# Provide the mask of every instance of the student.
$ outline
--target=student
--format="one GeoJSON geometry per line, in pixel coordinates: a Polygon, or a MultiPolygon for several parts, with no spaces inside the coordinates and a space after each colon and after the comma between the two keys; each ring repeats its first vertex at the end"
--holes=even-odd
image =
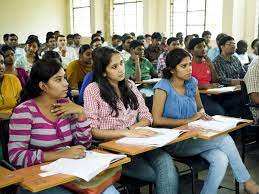
{"type": "Polygon", "coordinates": [[[82,84],[83,79],[86,74],[92,70],[92,50],[90,46],[91,45],[86,44],[84,45],[82,45],[79,51],[79,59],[71,62],[72,63],[69,63],[67,67],[66,74],[68,81],[69,85],[71,88],[72,89],[80,89],[80,85],[82,84]]]}
{"type": "Polygon", "coordinates": [[[26,51],[26,55],[19,57],[21,58],[16,59],[15,66],[21,68],[23,68],[29,75],[30,73],[30,71],[34,63],[38,60],[39,60],[39,56],[38,51],[40,47],[40,43],[37,36],[33,35],[31,35],[27,38],[26,43],[25,49],[26,51]]]}
{"type": "Polygon", "coordinates": [[[181,49],[182,48],[184,48],[183,33],[182,32],[178,32],[177,34],[176,32],[176,37],[179,41],[181,49]]]}
{"type": "Polygon", "coordinates": [[[97,38],[96,38],[92,40],[90,44],[90,45],[93,50],[97,48],[102,47],[102,40],[97,38]]]}
{"type": "Polygon", "coordinates": [[[15,58],[16,60],[21,57],[25,55],[25,50],[23,48],[19,48],[18,45],[18,37],[17,35],[12,33],[12,35],[11,33],[8,37],[8,41],[7,45],[8,45],[13,48],[13,49],[15,52],[15,58]]]}
{"type": "Polygon", "coordinates": [[[152,42],[151,35],[149,34],[145,34],[144,38],[145,36],[145,38],[144,44],[145,48],[149,48],[147,47],[152,44],[152,42]]]}
{"type": "Polygon", "coordinates": [[[210,42],[211,38],[211,34],[212,35],[210,31],[204,31],[202,34],[202,38],[204,38],[206,47],[206,54],[211,47],[210,42]]]}
{"type": "MultiPolygon", "coordinates": [[[[150,130],[138,129],[135,127],[148,126],[152,123],[152,117],[145,105],[144,99],[134,84],[125,79],[124,66],[121,56],[119,52],[109,47],[102,47],[93,51],[94,75],[94,82],[88,85],[84,93],[84,107],[87,117],[91,123],[93,137],[99,139],[110,140],[122,137],[148,137],[156,134],[150,130]]],[[[172,159],[169,155],[161,149],[156,149],[137,156],[130,164],[123,167],[123,174],[132,177],[154,183],[156,184],[156,194],[176,194],[178,190],[176,182],[177,182],[177,174],[172,173],[176,170],[173,164],[172,159]]]]}
{"type": "Polygon", "coordinates": [[[19,99],[20,92],[22,89],[19,79],[14,75],[8,74],[4,74],[5,70],[4,59],[3,55],[0,52],[0,119],[9,119],[9,118],[11,115],[13,109],[16,105],[19,99]]]}
{"type": "MultiPolygon", "coordinates": [[[[258,105],[259,103],[259,75],[259,63],[258,63],[253,66],[254,67],[249,68],[244,78],[245,84],[246,82],[247,91],[249,95],[251,102],[258,105]]],[[[257,107],[250,107],[250,109],[252,113],[254,119],[256,123],[259,123],[259,108],[257,107]]],[[[259,45],[258,46],[259,48],[259,45]]]]}
{"type": "MultiPolygon", "coordinates": [[[[216,82],[218,82],[218,78],[213,64],[206,54],[206,48],[205,39],[201,38],[193,38],[189,43],[189,49],[193,57],[192,58],[192,63],[191,61],[192,69],[192,76],[196,78],[198,82],[198,88],[201,89],[216,88],[222,86],[216,82]]],[[[209,115],[224,115],[225,111],[223,107],[217,101],[216,97],[212,95],[212,96],[205,94],[201,94],[201,99],[204,107],[206,111],[209,115]]]]}
{"type": "MultiPolygon", "coordinates": [[[[199,119],[212,119],[206,115],[201,102],[197,85],[197,80],[191,76],[191,57],[189,53],[182,49],[176,49],[169,52],[166,58],[166,67],[163,72],[164,78],[154,86],[155,92],[152,113],[154,121],[154,125],[158,126],[177,127],[199,119]]],[[[251,179],[250,175],[242,161],[234,142],[228,134],[211,140],[195,139],[189,139],[167,147],[167,149],[173,156],[184,157],[191,156],[199,154],[203,158],[207,160],[210,164],[209,172],[202,189],[201,194],[216,194],[219,186],[225,174],[229,162],[235,177],[238,182],[243,183],[246,191],[251,194],[257,194],[259,191],[259,186],[251,179]]]]}
{"type": "Polygon", "coordinates": [[[27,73],[26,72],[23,68],[19,68],[14,66],[15,61],[15,57],[14,50],[10,47],[7,45],[3,45],[0,50],[2,53],[4,58],[5,68],[5,73],[8,74],[12,74],[18,77],[23,88],[27,82],[29,78],[27,73]]]}
{"type": "Polygon", "coordinates": [[[249,63],[251,62],[249,57],[247,53],[247,49],[248,45],[246,41],[242,40],[241,40],[239,41],[238,41],[236,50],[237,51],[233,54],[237,57],[241,64],[245,72],[246,71],[247,71],[249,63]]]}
{"type": "Polygon", "coordinates": [[[116,49],[120,51],[121,51],[121,55],[123,59],[124,64],[130,57],[131,56],[130,51],[130,44],[133,40],[132,36],[128,34],[124,34],[122,37],[122,45],[116,49]]]}
{"type": "Polygon", "coordinates": [[[162,52],[162,50],[160,48],[162,37],[162,35],[158,32],[154,32],[151,37],[152,41],[152,44],[149,45],[145,51],[145,56],[155,67],[157,64],[157,60],[159,56],[162,52]]]}
{"type": "Polygon", "coordinates": [[[63,35],[58,35],[57,40],[56,38],[57,42],[57,48],[54,49],[54,51],[58,52],[60,55],[62,59],[62,64],[64,69],[66,69],[68,64],[72,61],[76,60],[77,58],[77,57],[76,53],[74,49],[70,47],[67,47],[66,43],[67,41],[65,36],[63,35]]]}
{"type": "MultiPolygon", "coordinates": [[[[89,121],[86,118],[83,107],[75,104],[67,99],[64,99],[67,93],[68,84],[65,78],[65,73],[62,67],[62,64],[56,60],[40,60],[36,62],[31,71],[30,80],[21,93],[21,104],[15,108],[10,121],[10,136],[8,145],[9,157],[10,162],[14,165],[24,167],[30,166],[45,162],[53,161],[62,158],[70,158],[77,159],[85,157],[85,151],[91,144],[91,129],[89,121]]],[[[60,186],[58,186],[38,193],[73,193],[60,186]]],[[[30,193],[22,189],[20,193],[30,193]]]]}
{"type": "Polygon", "coordinates": [[[74,46],[74,42],[73,35],[72,34],[68,34],[66,38],[67,40],[67,46],[69,47],[73,47],[74,46]]]}
{"type": "Polygon", "coordinates": [[[73,35],[73,39],[74,43],[73,48],[74,48],[77,55],[77,58],[79,58],[79,50],[81,46],[81,35],[77,33],[73,35]]]}
{"type": "Polygon", "coordinates": [[[153,77],[157,77],[157,74],[155,69],[154,68],[154,67],[150,61],[144,57],[144,53],[145,47],[144,49],[144,44],[139,41],[135,40],[133,40],[130,44],[130,50],[131,56],[127,62],[126,60],[125,67],[125,75],[127,79],[130,79],[134,81],[138,81],[150,79],[153,77]]]}
{"type": "Polygon", "coordinates": [[[120,46],[122,41],[122,37],[119,35],[116,34],[112,36],[111,48],[112,47],[116,49],[119,45],[120,46]]]}
{"type": "Polygon", "coordinates": [[[208,50],[208,56],[212,62],[220,53],[219,46],[219,43],[220,39],[228,35],[224,33],[221,33],[217,35],[216,39],[217,47],[212,48],[208,50]]]}
{"type": "Polygon", "coordinates": [[[254,47],[254,52],[255,56],[253,56],[253,59],[249,65],[248,69],[249,68],[250,68],[259,63],[259,41],[258,44],[257,43],[254,47]]]}
{"type": "Polygon", "coordinates": [[[174,37],[172,37],[167,40],[167,47],[166,52],[161,53],[158,59],[157,67],[158,77],[162,77],[162,70],[166,67],[165,62],[166,54],[170,51],[180,47],[180,44],[178,39],[174,37]]]}
{"type": "Polygon", "coordinates": [[[185,39],[184,37],[184,42],[185,48],[184,49],[189,52],[190,52],[189,48],[189,44],[190,40],[191,40],[195,37],[192,35],[186,35],[185,39]]]}
{"type": "Polygon", "coordinates": [[[41,55],[42,56],[43,56],[45,52],[54,50],[56,47],[57,46],[55,37],[54,35],[50,35],[46,37],[46,47],[42,50],[41,55]]]}
{"type": "Polygon", "coordinates": [[[253,40],[251,44],[251,47],[252,51],[253,52],[249,53],[249,59],[250,57],[253,62],[254,57],[256,57],[257,56],[259,51],[258,52],[257,47],[259,44],[259,39],[257,38],[253,40]]]}

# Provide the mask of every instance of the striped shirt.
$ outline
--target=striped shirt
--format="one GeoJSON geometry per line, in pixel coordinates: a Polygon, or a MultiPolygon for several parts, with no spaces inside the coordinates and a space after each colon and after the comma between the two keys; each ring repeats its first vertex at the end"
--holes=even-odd
{"type": "Polygon", "coordinates": [[[80,144],[89,147],[91,143],[90,122],[86,120],[84,121],[79,121],[71,116],[67,116],[56,120],[57,121],[52,121],[45,117],[41,112],[35,101],[36,100],[29,100],[22,103],[14,109],[14,111],[10,120],[9,131],[9,141],[8,146],[9,158],[10,162],[16,166],[20,166],[24,167],[34,165],[43,162],[44,156],[44,152],[51,151],[59,150],[65,148],[65,146],[80,144]]]}
{"type": "Polygon", "coordinates": [[[137,122],[137,119],[141,119],[146,118],[152,123],[152,117],[148,109],[145,104],[145,102],[142,96],[138,90],[134,83],[131,83],[132,90],[136,95],[138,100],[139,106],[137,110],[132,110],[130,107],[126,108],[121,100],[118,101],[117,104],[119,115],[120,116],[116,117],[111,115],[112,109],[101,97],[99,88],[98,83],[94,82],[89,84],[85,90],[84,95],[84,108],[88,119],[90,120],[92,128],[101,129],[105,129],[109,130],[114,129],[123,129],[131,126],[137,122]]]}
{"type": "Polygon", "coordinates": [[[215,67],[215,69],[219,79],[219,83],[225,85],[225,86],[229,86],[232,79],[241,79],[244,77],[245,73],[239,60],[235,56],[231,56],[230,59],[227,60],[222,57],[222,55],[218,55],[214,60],[213,63],[215,67]]]}

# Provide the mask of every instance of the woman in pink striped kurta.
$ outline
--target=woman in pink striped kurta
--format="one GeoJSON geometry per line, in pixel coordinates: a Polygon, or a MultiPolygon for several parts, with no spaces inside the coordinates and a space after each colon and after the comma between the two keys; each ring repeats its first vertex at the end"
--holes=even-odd
{"type": "MultiPolygon", "coordinates": [[[[32,67],[30,75],[30,79],[26,86],[21,93],[21,104],[15,108],[10,121],[10,135],[8,147],[9,151],[9,159],[14,165],[24,167],[33,165],[44,162],[52,161],[61,158],[80,158],[85,157],[85,149],[90,146],[92,138],[90,131],[91,130],[90,123],[87,119],[82,107],[64,98],[67,94],[68,84],[65,78],[65,73],[60,62],[57,60],[46,59],[37,61],[32,67]]],[[[40,194],[60,194],[72,194],[69,190],[59,186],[37,193],[40,194]]],[[[113,186],[109,186],[102,194],[118,194],[118,192],[113,186]]],[[[30,192],[21,189],[20,194],[26,194],[30,192]]]]}

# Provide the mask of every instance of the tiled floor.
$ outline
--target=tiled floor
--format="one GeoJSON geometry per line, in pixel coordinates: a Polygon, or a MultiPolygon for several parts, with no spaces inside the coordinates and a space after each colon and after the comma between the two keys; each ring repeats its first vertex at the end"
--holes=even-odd
{"type": "MultiPolygon", "coordinates": [[[[248,151],[248,153],[246,155],[246,163],[245,161],[247,168],[248,168],[251,175],[256,182],[259,183],[259,149],[258,147],[248,151]]],[[[222,187],[223,186],[234,189],[235,187],[234,179],[232,173],[231,168],[229,167],[226,174],[224,179],[222,183],[222,187]]],[[[182,190],[181,194],[191,194],[191,183],[183,185],[185,186],[180,190],[182,190]]],[[[235,194],[235,192],[222,188],[218,190],[218,194],[235,194]]],[[[141,194],[148,194],[148,190],[147,187],[145,187],[141,189],[141,194]]],[[[201,179],[207,175],[207,172],[205,171],[201,173],[200,172],[199,178],[201,178],[201,179]]],[[[243,186],[241,184],[240,189],[240,194],[245,194],[243,190],[243,186]]],[[[182,165],[181,168],[184,168],[182,165]]]]}

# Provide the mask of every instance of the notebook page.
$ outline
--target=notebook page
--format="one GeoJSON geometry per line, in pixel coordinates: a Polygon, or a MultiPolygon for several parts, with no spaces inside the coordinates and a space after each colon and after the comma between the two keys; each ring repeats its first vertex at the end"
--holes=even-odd
{"type": "Polygon", "coordinates": [[[46,171],[54,173],[59,173],[71,175],[76,176],[85,180],[85,181],[89,181],[101,172],[107,168],[108,168],[110,163],[114,160],[122,159],[123,158],[127,156],[125,155],[113,154],[108,154],[100,153],[92,151],[86,151],[86,157],[81,159],[74,159],[62,158],[55,161],[47,165],[41,167],[41,171],[46,171]]]}

